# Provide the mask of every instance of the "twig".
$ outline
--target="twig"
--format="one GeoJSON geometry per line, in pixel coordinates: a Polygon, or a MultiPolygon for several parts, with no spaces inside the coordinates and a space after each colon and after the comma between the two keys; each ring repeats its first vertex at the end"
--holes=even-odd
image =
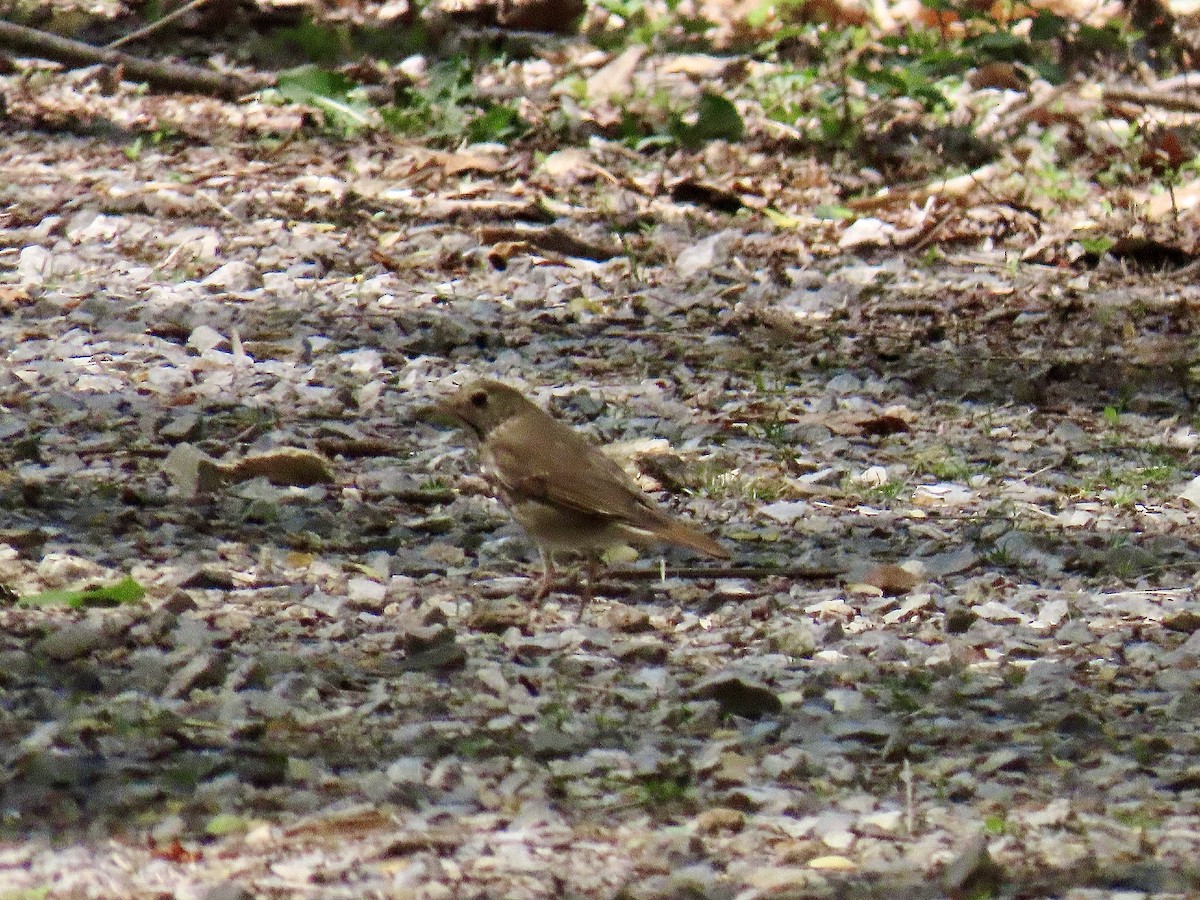
{"type": "Polygon", "coordinates": [[[98,48],[88,44],[12,23],[0,20],[0,46],[6,46],[73,67],[101,64],[121,68],[130,80],[143,81],[156,88],[205,94],[226,99],[235,99],[273,84],[273,79],[262,75],[250,79],[185,64],[150,61],[108,48],[98,48]]]}
{"type": "Polygon", "coordinates": [[[1045,92],[1041,97],[1031,100],[1025,104],[1009,111],[1006,115],[992,123],[992,128],[981,127],[976,134],[980,138],[995,136],[1002,140],[1039,112],[1069,92],[1078,89],[1078,81],[1070,80],[1045,92]]]}
{"type": "Polygon", "coordinates": [[[1163,109],[1187,112],[1200,112],[1200,99],[1183,95],[1125,88],[1105,88],[1102,94],[1102,99],[1107,102],[1122,102],[1131,103],[1143,106],[1155,106],[1163,109]]]}
{"type": "Polygon", "coordinates": [[[906,189],[899,189],[869,197],[855,199],[847,204],[852,210],[864,212],[880,208],[907,205],[913,203],[921,203],[931,196],[941,199],[960,198],[978,188],[987,189],[987,185],[999,179],[1005,170],[999,164],[989,163],[971,172],[956,177],[940,179],[906,189]]]}
{"type": "MultiPolygon", "coordinates": [[[[756,580],[777,577],[806,580],[823,581],[839,578],[844,573],[830,569],[813,569],[794,567],[779,568],[765,567],[705,567],[701,566],[668,568],[669,577],[689,579],[708,579],[743,578],[756,580]]],[[[602,577],[619,580],[643,581],[656,580],[661,578],[659,569],[625,569],[604,571],[602,577]]]]}
{"type": "Polygon", "coordinates": [[[926,228],[917,240],[910,245],[909,249],[914,253],[921,253],[932,243],[957,211],[955,207],[950,207],[940,216],[935,219],[930,227],[926,228]]]}
{"type": "Polygon", "coordinates": [[[138,30],[117,39],[106,45],[106,49],[113,50],[124,45],[141,39],[161,29],[167,25],[208,2],[210,0],[192,0],[172,12],[150,23],[138,30]]]}

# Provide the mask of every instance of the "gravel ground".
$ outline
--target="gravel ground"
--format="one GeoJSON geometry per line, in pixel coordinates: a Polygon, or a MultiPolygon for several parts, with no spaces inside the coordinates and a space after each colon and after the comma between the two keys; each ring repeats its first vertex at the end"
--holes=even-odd
{"type": "MultiPolygon", "coordinates": [[[[1200,891],[1200,768],[1196,767],[1200,648],[1191,384],[1186,367],[1198,290],[1102,268],[1087,272],[1017,263],[1003,244],[929,259],[889,248],[839,249],[830,222],[793,232],[757,215],[728,216],[644,187],[725,164],[753,176],[771,164],[750,150],[646,159],[593,145],[563,173],[523,150],[434,151],[374,138],[340,144],[306,136],[276,147],[261,135],[300,125],[294,109],[87,92],[80,76],[56,76],[12,115],[101,115],[122,127],[170,121],[186,139],[137,148],[118,138],[11,130],[0,155],[5,178],[0,283],[2,481],[0,696],[1,897],[514,897],[1098,896],[1200,891]],[[685,552],[615,567],[586,606],[570,592],[529,603],[537,554],[475,480],[473,450],[428,415],[431,402],[473,374],[510,381],[614,450],[670,508],[720,535],[736,555],[730,570],[695,570],[685,552]],[[611,216],[656,222],[607,261],[537,250],[546,228],[531,222],[523,250],[507,230],[537,202],[557,203],[556,226],[583,242],[611,241],[611,216]],[[116,584],[129,575],[147,591],[138,603],[63,605],[42,592],[116,584]]],[[[786,160],[781,183],[806,164],[786,160]]]]}

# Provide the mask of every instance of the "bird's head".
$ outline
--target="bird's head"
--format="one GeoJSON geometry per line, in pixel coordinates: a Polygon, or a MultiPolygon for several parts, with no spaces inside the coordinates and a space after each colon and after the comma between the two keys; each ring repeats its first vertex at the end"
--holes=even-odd
{"type": "Polygon", "coordinates": [[[515,415],[523,412],[532,405],[518,390],[499,382],[485,379],[471,382],[463,386],[453,395],[441,404],[443,410],[468,425],[480,439],[484,438],[496,427],[515,415]]]}

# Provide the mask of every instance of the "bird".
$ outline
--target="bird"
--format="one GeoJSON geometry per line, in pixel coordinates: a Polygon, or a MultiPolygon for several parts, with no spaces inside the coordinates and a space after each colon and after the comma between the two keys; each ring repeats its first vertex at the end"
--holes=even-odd
{"type": "Polygon", "coordinates": [[[665,544],[679,546],[713,558],[728,559],[731,553],[714,538],[678,520],[660,507],[617,463],[570,426],[546,412],[513,387],[495,380],[479,379],[464,385],[441,405],[444,411],[466,425],[478,440],[481,473],[491,489],[538,546],[544,573],[532,599],[540,601],[552,590],[555,578],[554,553],[566,551],[594,555],[616,546],[665,544]]]}

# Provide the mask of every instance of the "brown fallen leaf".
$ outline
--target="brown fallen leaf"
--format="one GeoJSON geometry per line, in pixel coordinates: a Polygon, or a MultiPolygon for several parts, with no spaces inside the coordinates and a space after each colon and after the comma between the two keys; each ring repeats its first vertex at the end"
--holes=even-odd
{"type": "Polygon", "coordinates": [[[862,434],[870,436],[887,436],[899,433],[905,433],[911,430],[909,424],[898,416],[885,414],[873,418],[864,420],[858,423],[862,434]]]}
{"type": "Polygon", "coordinates": [[[588,100],[594,103],[619,97],[628,96],[634,90],[634,74],[647,50],[644,46],[633,45],[595,72],[587,80],[586,87],[588,100]]]}
{"type": "Polygon", "coordinates": [[[977,90],[988,88],[1018,91],[1024,91],[1028,86],[1029,79],[1023,71],[1011,62],[1001,61],[986,63],[971,71],[967,77],[971,86],[977,90]]]}
{"type": "Polygon", "coordinates": [[[439,153],[434,159],[441,167],[444,174],[451,176],[468,172],[475,172],[483,174],[493,174],[499,171],[504,162],[494,154],[468,150],[454,152],[439,153]]]}
{"type": "Polygon", "coordinates": [[[168,861],[174,863],[195,863],[203,859],[203,853],[199,850],[190,850],[184,847],[177,838],[161,846],[156,844],[152,841],[149,849],[153,858],[168,861]]]}
{"type": "Polygon", "coordinates": [[[486,226],[479,229],[481,243],[497,245],[492,252],[497,253],[503,245],[509,252],[502,258],[506,259],[523,249],[534,248],[549,253],[601,262],[611,259],[620,252],[617,247],[599,244],[584,240],[559,227],[519,226],[486,226]]]}
{"type": "Polygon", "coordinates": [[[392,818],[376,809],[363,806],[359,806],[311,815],[286,829],[285,836],[291,838],[333,835],[346,838],[352,835],[381,833],[394,827],[394,822],[392,818]]]}
{"type": "Polygon", "coordinates": [[[273,484],[287,486],[306,486],[333,482],[335,475],[330,463],[321,455],[308,450],[296,448],[284,448],[248,457],[236,462],[224,463],[213,459],[191,444],[182,443],[175,446],[163,461],[162,468],[181,493],[186,496],[216,492],[225,486],[258,477],[265,477],[273,484]]]}
{"type": "Polygon", "coordinates": [[[585,4],[580,0],[502,0],[497,9],[497,24],[504,28],[516,30],[563,34],[573,32],[585,10],[585,4]]]}
{"type": "Polygon", "coordinates": [[[234,464],[222,467],[230,481],[239,482],[258,477],[264,477],[273,484],[285,486],[308,486],[325,483],[332,483],[336,477],[330,464],[323,456],[308,450],[297,448],[283,448],[248,457],[234,464]]]}
{"type": "Polygon", "coordinates": [[[28,290],[17,285],[0,286],[0,311],[10,311],[29,304],[34,300],[28,290]]]}
{"type": "Polygon", "coordinates": [[[905,594],[912,590],[921,580],[917,576],[898,565],[892,564],[881,564],[868,572],[865,576],[859,579],[860,582],[877,588],[886,596],[897,596],[905,594]]]}
{"type": "Polygon", "coordinates": [[[527,241],[502,241],[495,244],[487,254],[488,263],[501,272],[506,269],[510,260],[519,256],[534,254],[534,249],[527,241]]]}

